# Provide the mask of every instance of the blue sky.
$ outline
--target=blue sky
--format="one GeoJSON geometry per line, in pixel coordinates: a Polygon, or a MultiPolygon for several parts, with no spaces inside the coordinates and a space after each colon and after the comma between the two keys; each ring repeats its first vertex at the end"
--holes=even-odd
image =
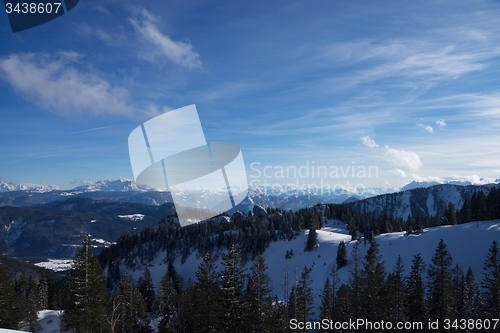
{"type": "MultiPolygon", "coordinates": [[[[6,14],[0,16],[0,175],[2,181],[55,184],[63,188],[71,188],[77,184],[104,179],[133,178],[127,147],[128,134],[144,121],[169,110],[196,103],[207,141],[230,141],[241,146],[250,182],[268,165],[269,182],[295,183],[295,179],[275,176],[280,167],[312,165],[338,169],[378,167],[378,177],[330,177],[324,181],[334,184],[350,181],[367,186],[396,186],[415,180],[440,180],[444,177],[460,177],[471,180],[500,178],[500,1],[430,1],[408,2],[366,1],[160,1],[156,2],[80,0],[79,5],[65,16],[37,27],[12,35],[6,14]]],[[[300,182],[318,181],[313,176],[300,182]]]]}

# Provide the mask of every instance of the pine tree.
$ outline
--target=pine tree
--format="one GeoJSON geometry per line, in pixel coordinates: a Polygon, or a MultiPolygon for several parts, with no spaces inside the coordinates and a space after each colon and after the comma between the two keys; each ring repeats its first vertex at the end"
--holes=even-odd
{"type": "Polygon", "coordinates": [[[146,304],[146,312],[152,312],[153,305],[155,300],[155,294],[154,287],[150,271],[146,265],[143,275],[139,279],[137,284],[137,288],[141,294],[146,304]]]}
{"type": "Polygon", "coordinates": [[[446,210],[445,211],[445,215],[450,225],[455,225],[457,224],[457,220],[456,211],[454,206],[453,203],[450,202],[448,205],[446,210]]]}
{"type": "Polygon", "coordinates": [[[17,298],[14,288],[7,274],[7,271],[2,261],[2,253],[0,249],[0,318],[0,327],[10,329],[17,329],[17,326],[20,320],[20,316],[17,298]]]}
{"type": "Polygon", "coordinates": [[[456,305],[456,311],[457,315],[463,314],[464,300],[464,289],[465,277],[463,271],[457,263],[456,266],[451,270],[452,278],[452,285],[455,297],[456,305]]]}
{"type": "Polygon", "coordinates": [[[395,321],[405,321],[406,319],[407,308],[405,282],[406,280],[404,276],[404,264],[401,256],[398,256],[393,272],[390,275],[387,280],[388,285],[388,289],[392,297],[389,313],[395,321]]]}
{"type": "Polygon", "coordinates": [[[375,321],[383,320],[386,316],[388,305],[387,299],[388,295],[385,282],[386,274],[383,262],[379,254],[378,245],[374,238],[364,258],[363,266],[361,273],[362,305],[364,310],[363,317],[364,318],[375,321]]]}
{"type": "Polygon", "coordinates": [[[297,301],[296,288],[296,284],[295,282],[292,286],[290,293],[288,297],[289,302],[288,303],[288,318],[293,319],[297,319],[297,301]]]}
{"type": "Polygon", "coordinates": [[[321,300],[321,304],[319,309],[320,311],[320,317],[321,319],[325,319],[332,320],[333,318],[333,314],[332,312],[334,299],[332,297],[332,287],[331,287],[329,278],[327,278],[323,288],[320,295],[321,300]]]}
{"type": "Polygon", "coordinates": [[[355,242],[352,251],[352,259],[349,272],[349,289],[351,294],[350,297],[350,310],[352,311],[351,316],[355,318],[360,318],[361,313],[362,299],[362,295],[361,264],[361,260],[359,256],[359,242],[355,242]]]}
{"type": "Polygon", "coordinates": [[[456,301],[451,281],[452,281],[451,267],[452,263],[452,258],[443,239],[441,239],[432,258],[432,263],[427,271],[429,280],[429,314],[432,319],[439,319],[440,323],[445,319],[453,320],[456,315],[456,301]]]}
{"type": "Polygon", "coordinates": [[[471,217],[472,221],[482,221],[486,219],[487,212],[486,203],[486,196],[483,191],[479,191],[474,193],[471,200],[471,217]]]}
{"type": "Polygon", "coordinates": [[[498,244],[495,240],[490,248],[484,265],[484,269],[482,285],[484,289],[485,307],[485,312],[486,318],[500,318],[500,256],[498,244]]]}
{"type": "Polygon", "coordinates": [[[326,281],[323,289],[320,295],[321,300],[320,313],[320,318],[325,319],[333,320],[337,315],[336,302],[336,296],[337,288],[339,281],[338,273],[334,264],[331,271],[330,276],[326,281]],[[332,282],[330,284],[330,278],[332,282]]]}
{"type": "Polygon", "coordinates": [[[337,251],[336,264],[337,262],[337,270],[347,265],[348,257],[346,246],[344,241],[341,241],[338,246],[337,251]]]}
{"type": "MultiPolygon", "coordinates": [[[[335,299],[332,296],[333,292],[332,291],[332,287],[330,284],[330,279],[327,278],[324,286],[321,292],[320,296],[321,300],[321,304],[319,308],[319,317],[322,319],[333,320],[333,311],[335,299]]],[[[328,332],[326,331],[320,330],[320,332],[328,332]]]]}
{"type": "Polygon", "coordinates": [[[469,266],[465,279],[464,283],[463,302],[462,313],[460,313],[460,318],[480,318],[483,305],[483,297],[472,270],[469,266]]]}
{"type": "Polygon", "coordinates": [[[119,305],[119,319],[115,329],[119,332],[125,333],[146,332],[151,331],[146,313],[146,305],[142,296],[136,287],[134,281],[131,276],[125,273],[123,280],[119,281],[113,294],[113,300],[116,300],[119,305]]]}
{"type": "Polygon", "coordinates": [[[20,288],[19,292],[20,298],[19,300],[20,316],[23,323],[29,330],[34,331],[37,321],[37,310],[39,307],[39,295],[36,283],[31,275],[27,277],[23,271],[21,278],[20,288]]]}
{"type": "Polygon", "coordinates": [[[193,331],[199,332],[218,333],[221,320],[222,309],[219,300],[220,296],[219,281],[218,282],[219,275],[216,271],[217,267],[208,251],[196,272],[197,282],[195,286],[194,299],[194,307],[196,310],[194,314],[193,326],[193,331]]]}
{"type": "Polygon", "coordinates": [[[352,293],[351,289],[348,284],[343,283],[339,288],[336,293],[334,305],[335,309],[335,317],[337,321],[348,321],[352,316],[353,311],[352,308],[352,296],[351,298],[352,293]]]}
{"type": "Polygon", "coordinates": [[[39,304],[41,310],[49,309],[49,305],[51,300],[50,298],[52,281],[49,270],[45,269],[43,270],[42,277],[37,285],[39,304]]]}
{"type": "Polygon", "coordinates": [[[160,332],[167,332],[172,327],[171,323],[178,314],[174,313],[176,309],[173,306],[175,300],[176,294],[173,282],[168,271],[162,278],[159,283],[158,288],[157,307],[157,313],[160,320],[159,321],[158,328],[160,332]]]}
{"type": "Polygon", "coordinates": [[[470,222],[472,219],[471,203],[470,200],[466,199],[460,210],[460,219],[462,224],[470,222]]]}
{"type": "Polygon", "coordinates": [[[271,332],[288,332],[290,328],[289,323],[285,319],[285,315],[284,315],[287,311],[286,306],[284,301],[280,301],[277,295],[273,298],[272,307],[272,314],[270,322],[271,322],[271,332]]]}
{"type": "Polygon", "coordinates": [[[412,266],[406,285],[406,303],[408,304],[407,313],[408,321],[416,322],[418,321],[423,322],[427,320],[427,311],[428,307],[425,292],[425,286],[422,274],[425,270],[425,265],[419,253],[417,254],[412,261],[412,266]]]}
{"type": "Polygon", "coordinates": [[[108,308],[108,296],[105,289],[105,280],[102,269],[96,256],[92,254],[91,240],[89,236],[86,236],[82,244],[83,248],[77,251],[72,267],[67,279],[68,287],[68,291],[64,309],[64,314],[62,318],[62,326],[63,330],[68,331],[72,330],[76,333],[102,332],[103,330],[107,330],[106,323],[106,312],[108,308]]]}
{"type": "Polygon", "coordinates": [[[351,240],[353,240],[354,241],[358,239],[357,230],[356,226],[354,222],[355,221],[351,221],[349,225],[349,235],[351,235],[351,240]]]}
{"type": "MultiPolygon", "coordinates": [[[[311,286],[312,282],[314,281],[310,278],[309,269],[305,266],[298,281],[297,280],[296,293],[297,306],[296,309],[296,319],[300,322],[304,322],[311,321],[312,317],[314,314],[313,309],[314,301],[314,297],[311,286]]],[[[303,332],[306,332],[305,328],[303,332]]]]}
{"type": "Polygon", "coordinates": [[[222,316],[223,316],[221,332],[226,332],[231,333],[242,332],[244,328],[241,324],[244,320],[244,316],[243,291],[245,278],[244,267],[240,254],[233,243],[230,247],[227,254],[222,256],[223,262],[223,269],[221,273],[221,300],[223,308],[222,316]]]}
{"type": "Polygon", "coordinates": [[[318,247],[317,237],[317,233],[315,227],[314,229],[314,226],[310,228],[306,243],[304,251],[306,252],[311,251],[312,251],[318,247]]]}
{"type": "Polygon", "coordinates": [[[273,313],[272,300],[272,289],[271,280],[267,273],[267,266],[262,255],[258,254],[253,264],[247,290],[247,302],[246,306],[249,318],[246,321],[248,328],[247,332],[263,332],[261,333],[272,332],[272,323],[270,322],[273,313]]]}
{"type": "Polygon", "coordinates": [[[279,306],[275,305],[275,311],[279,309],[283,310],[281,317],[276,314],[274,316],[281,318],[284,324],[282,327],[282,332],[290,332],[289,322],[290,316],[290,311],[289,311],[291,303],[289,296],[289,289],[290,283],[289,274],[290,276],[289,267],[289,261],[285,259],[283,270],[283,285],[282,283],[283,291],[283,304],[279,306]]]}

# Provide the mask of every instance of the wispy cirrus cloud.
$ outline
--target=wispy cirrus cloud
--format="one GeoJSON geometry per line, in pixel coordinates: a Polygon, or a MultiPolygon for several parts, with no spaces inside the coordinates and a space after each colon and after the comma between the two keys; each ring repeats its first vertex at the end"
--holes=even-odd
{"type": "Polygon", "coordinates": [[[55,57],[45,54],[24,53],[12,54],[0,60],[0,73],[3,79],[9,83],[13,88],[27,99],[59,114],[66,115],[73,113],[107,114],[122,115],[133,115],[133,109],[126,103],[129,93],[126,89],[111,85],[108,81],[101,78],[96,73],[84,73],[71,66],[82,57],[73,51],[55,57]]]}
{"type": "Polygon", "coordinates": [[[94,184],[94,182],[90,180],[82,179],[75,179],[72,181],[70,181],[70,184],[79,185],[90,185],[94,184]]]}
{"type": "Polygon", "coordinates": [[[493,159],[489,160],[480,160],[474,161],[469,163],[470,166],[487,167],[500,167],[500,159],[493,159]]]}
{"type": "Polygon", "coordinates": [[[137,118],[151,117],[161,113],[158,107],[154,106],[144,109],[134,107],[130,100],[130,92],[126,89],[112,84],[107,80],[99,76],[97,72],[91,70],[84,72],[78,69],[76,65],[84,57],[75,52],[61,52],[53,56],[42,53],[15,53],[0,59],[0,78],[9,83],[15,91],[31,102],[43,107],[51,112],[65,116],[83,115],[90,116],[110,115],[137,118]]]}
{"type": "Polygon", "coordinates": [[[451,41],[443,45],[443,41],[430,38],[415,39],[411,38],[379,41],[375,40],[363,40],[347,43],[339,43],[326,46],[316,46],[318,55],[315,57],[320,66],[328,68],[345,68],[346,75],[332,77],[320,83],[316,83],[314,87],[329,90],[344,90],[363,84],[372,84],[376,82],[381,82],[391,88],[403,88],[411,90],[429,89],[436,81],[454,79],[465,74],[482,70],[487,67],[486,61],[497,57],[500,53],[500,48],[477,48],[465,47],[451,41]]]}
{"type": "MultiPolygon", "coordinates": [[[[188,68],[200,68],[201,64],[200,55],[193,51],[193,45],[189,42],[174,41],[169,36],[162,33],[156,25],[157,20],[155,16],[144,8],[132,8],[135,16],[129,19],[129,21],[137,32],[146,40],[156,47],[156,55],[160,54],[174,62],[188,68]]],[[[155,55],[148,54],[147,56],[143,55],[143,57],[149,60],[153,59],[155,55]]]]}
{"type": "Polygon", "coordinates": [[[74,26],[75,30],[79,35],[90,39],[92,38],[96,38],[104,43],[109,46],[118,47],[122,47],[128,45],[127,40],[127,35],[122,32],[124,31],[118,31],[109,27],[104,28],[98,25],[91,25],[85,22],[81,23],[75,23],[74,26]]]}
{"type": "Polygon", "coordinates": [[[403,178],[407,177],[407,176],[406,172],[400,169],[396,168],[397,169],[390,170],[389,169],[388,174],[393,175],[399,176],[399,177],[403,178]]]}
{"type": "Polygon", "coordinates": [[[118,37],[113,36],[109,33],[105,31],[100,27],[92,27],[85,23],[77,26],[77,31],[82,34],[90,36],[94,36],[103,41],[107,43],[108,43],[116,39],[118,37]]]}

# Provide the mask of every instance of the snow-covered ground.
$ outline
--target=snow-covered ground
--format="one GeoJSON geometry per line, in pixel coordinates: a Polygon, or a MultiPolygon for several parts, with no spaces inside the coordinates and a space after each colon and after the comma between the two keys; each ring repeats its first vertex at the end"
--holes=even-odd
{"type": "MultiPolygon", "coordinates": [[[[38,312],[38,316],[37,325],[38,327],[36,331],[46,333],[57,333],[61,332],[60,327],[60,319],[63,311],[59,310],[43,310],[38,312]]],[[[0,328],[0,333],[23,333],[26,331],[14,330],[0,328]]]]}
{"type": "MultiPolygon", "coordinates": [[[[477,227],[477,222],[453,226],[444,226],[426,229],[419,235],[408,235],[404,232],[379,235],[375,238],[379,244],[380,254],[385,262],[386,271],[392,271],[397,257],[401,254],[408,274],[414,254],[420,253],[427,266],[431,263],[432,257],[441,238],[443,238],[454,260],[453,265],[458,263],[465,273],[469,266],[473,269],[476,278],[480,283],[484,263],[489,248],[494,240],[500,241],[500,220],[479,222],[477,227]]],[[[294,254],[292,258],[288,260],[289,282],[293,283],[296,268],[298,278],[305,266],[311,269],[312,286],[315,294],[319,294],[336,261],[337,248],[340,241],[345,241],[348,252],[348,260],[351,261],[351,252],[354,244],[344,225],[330,219],[318,233],[319,248],[312,252],[304,252],[304,248],[308,231],[290,241],[281,241],[273,243],[263,254],[268,266],[268,271],[273,283],[274,291],[279,297],[283,297],[284,273],[287,262],[285,258],[286,252],[292,250],[294,254]]],[[[195,273],[202,259],[197,252],[191,254],[183,265],[178,257],[174,263],[177,271],[186,281],[190,278],[196,282],[195,273]]],[[[165,252],[159,254],[151,264],[150,268],[153,280],[156,286],[167,270],[167,265],[163,262],[165,252]]],[[[349,267],[344,267],[338,271],[341,281],[347,282],[349,275],[349,267]]],[[[369,246],[360,241],[360,257],[364,256],[369,246]]],[[[136,281],[143,272],[139,270],[130,272],[136,281]]],[[[222,260],[219,256],[217,264],[220,270],[222,260]]],[[[251,267],[251,263],[247,263],[247,268],[251,267]]],[[[318,297],[315,305],[319,305],[318,297]]]]}
{"type": "Polygon", "coordinates": [[[37,263],[35,263],[36,266],[46,268],[51,270],[55,272],[59,272],[66,271],[70,269],[71,269],[71,265],[73,261],[72,259],[47,259],[48,261],[41,262],[37,263]]]}
{"type": "Polygon", "coordinates": [[[38,324],[41,329],[42,333],[56,333],[60,332],[60,318],[63,312],[59,310],[44,310],[38,312],[38,324]]]}
{"type": "Polygon", "coordinates": [[[144,219],[144,215],[142,214],[133,214],[131,215],[118,215],[119,218],[126,219],[133,221],[139,221],[144,219]]]}

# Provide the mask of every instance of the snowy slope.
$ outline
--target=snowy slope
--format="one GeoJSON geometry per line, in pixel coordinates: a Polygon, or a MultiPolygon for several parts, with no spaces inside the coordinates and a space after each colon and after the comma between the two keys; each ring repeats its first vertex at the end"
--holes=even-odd
{"type": "MultiPolygon", "coordinates": [[[[414,254],[420,253],[427,266],[431,263],[432,256],[441,238],[443,238],[454,260],[453,265],[458,263],[465,272],[471,266],[478,281],[482,278],[482,268],[489,248],[494,240],[500,241],[500,220],[472,223],[453,226],[444,226],[426,229],[421,235],[407,235],[403,232],[379,235],[375,238],[379,244],[380,254],[388,272],[392,270],[398,255],[402,256],[408,274],[414,254]]],[[[307,237],[308,230],[291,241],[281,241],[272,243],[263,255],[269,268],[268,272],[273,282],[274,292],[282,299],[284,280],[283,275],[286,265],[285,253],[293,249],[294,256],[288,260],[288,268],[290,275],[290,283],[293,283],[295,267],[299,276],[305,266],[312,269],[310,274],[313,281],[314,294],[318,295],[336,262],[337,247],[341,240],[346,242],[350,262],[352,248],[354,244],[347,232],[345,225],[337,224],[340,222],[330,220],[318,233],[319,248],[312,252],[304,252],[304,247],[307,237]]],[[[173,263],[177,271],[186,281],[190,278],[196,280],[195,272],[202,259],[193,252],[182,265],[179,258],[173,263]]],[[[167,265],[163,262],[165,252],[159,254],[151,264],[150,268],[153,280],[156,286],[167,270],[167,265]]],[[[339,279],[347,283],[349,267],[343,267],[339,272],[339,279]]],[[[369,245],[360,242],[360,256],[364,256],[369,245]]],[[[140,270],[130,272],[136,281],[142,273],[140,270]]],[[[221,258],[219,257],[217,265],[221,269],[221,258]]],[[[319,297],[315,304],[319,306],[319,297]]],[[[252,265],[248,262],[247,269],[252,265]]]]}
{"type": "Polygon", "coordinates": [[[62,315],[63,311],[57,310],[44,310],[38,312],[38,320],[37,322],[41,329],[42,333],[60,333],[60,319],[62,315]]]}

